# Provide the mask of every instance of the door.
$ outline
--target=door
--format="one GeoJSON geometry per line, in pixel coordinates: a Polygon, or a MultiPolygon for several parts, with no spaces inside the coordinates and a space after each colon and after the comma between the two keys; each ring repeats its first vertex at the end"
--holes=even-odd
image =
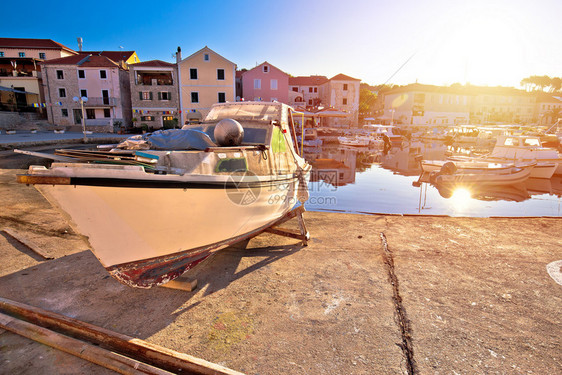
{"type": "Polygon", "coordinates": [[[81,124],[82,114],[81,109],[73,109],[74,120],[75,124],[81,124]]]}
{"type": "Polygon", "coordinates": [[[108,90],[102,90],[102,93],[103,105],[109,105],[109,94],[108,90]]]}
{"type": "MultiPolygon", "coordinates": [[[[19,108],[26,107],[27,105],[27,101],[26,94],[24,93],[15,93],[15,97],[17,106],[19,108]]],[[[14,90],[22,91],[26,91],[24,87],[14,87],[14,90]]]]}

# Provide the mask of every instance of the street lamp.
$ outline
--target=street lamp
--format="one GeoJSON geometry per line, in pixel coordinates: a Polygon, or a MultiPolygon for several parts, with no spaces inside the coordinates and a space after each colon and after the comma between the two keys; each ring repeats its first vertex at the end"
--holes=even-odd
{"type": "Polygon", "coordinates": [[[88,98],[84,96],[80,97],[73,97],[73,102],[80,102],[81,108],[81,120],[83,131],[83,140],[85,144],[87,142],[86,133],[85,122],[84,107],[84,103],[88,101],[88,98]]]}

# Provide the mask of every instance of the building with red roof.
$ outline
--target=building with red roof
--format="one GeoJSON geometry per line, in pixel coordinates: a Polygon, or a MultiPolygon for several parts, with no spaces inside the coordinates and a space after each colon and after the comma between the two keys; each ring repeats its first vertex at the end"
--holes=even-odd
{"type": "Polygon", "coordinates": [[[140,127],[144,125],[149,128],[155,129],[171,127],[179,125],[179,113],[180,109],[179,98],[179,85],[177,65],[159,60],[153,60],[129,65],[130,84],[132,112],[132,118],[136,119],[133,126],[140,127]]]}
{"type": "Polygon", "coordinates": [[[40,64],[42,69],[46,95],[47,118],[50,123],[64,126],[81,125],[83,115],[86,128],[97,131],[113,131],[115,125],[124,124],[129,124],[131,120],[131,99],[128,69],[124,63],[119,63],[101,55],[94,55],[78,54],[70,56],[45,61],[40,64]],[[79,98],[84,99],[83,112],[79,98]]]}
{"type": "Polygon", "coordinates": [[[0,38],[0,86],[17,91],[0,90],[0,109],[8,110],[44,112],[40,104],[44,102],[43,82],[39,63],[46,60],[76,55],[77,52],[61,44],[50,39],[12,38],[0,38]]]}

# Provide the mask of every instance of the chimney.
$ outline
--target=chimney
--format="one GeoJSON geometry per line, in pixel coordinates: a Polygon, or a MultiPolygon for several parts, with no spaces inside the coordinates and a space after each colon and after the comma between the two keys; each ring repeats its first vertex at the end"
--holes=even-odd
{"type": "Polygon", "coordinates": [[[80,37],[77,38],[78,44],[79,52],[82,52],[83,41],[84,40],[80,37]]]}
{"type": "Polygon", "coordinates": [[[179,64],[182,59],[181,51],[181,47],[179,46],[178,45],[176,56],[176,62],[179,64]]]}

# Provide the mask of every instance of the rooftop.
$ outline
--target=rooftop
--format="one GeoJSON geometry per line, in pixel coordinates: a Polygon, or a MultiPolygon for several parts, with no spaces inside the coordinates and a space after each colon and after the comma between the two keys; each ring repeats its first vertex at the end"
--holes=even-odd
{"type": "Polygon", "coordinates": [[[42,64],[45,65],[74,65],[82,67],[103,67],[114,68],[120,66],[116,62],[104,56],[92,55],[85,55],[77,55],[44,61],[42,64]]]}
{"type": "Polygon", "coordinates": [[[73,53],[77,53],[77,52],[61,44],[50,39],[43,39],[21,38],[0,38],[0,48],[15,48],[38,49],[60,49],[69,52],[73,53]]]}

